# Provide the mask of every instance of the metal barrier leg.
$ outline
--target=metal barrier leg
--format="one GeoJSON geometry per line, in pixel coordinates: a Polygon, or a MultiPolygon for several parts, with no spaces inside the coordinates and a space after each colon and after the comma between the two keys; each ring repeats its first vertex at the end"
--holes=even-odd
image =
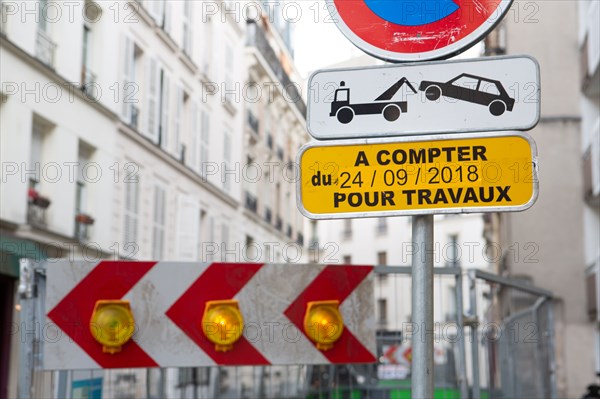
{"type": "Polygon", "coordinates": [[[456,290],[455,288],[456,300],[456,305],[457,325],[458,331],[457,342],[459,349],[458,357],[459,363],[459,371],[461,399],[468,399],[468,393],[467,374],[466,365],[466,354],[464,332],[463,307],[463,287],[462,272],[460,272],[455,276],[456,290]]]}
{"type": "Polygon", "coordinates": [[[474,270],[469,270],[468,274],[470,295],[470,309],[469,313],[472,321],[470,328],[472,351],[472,372],[473,376],[472,399],[480,399],[479,360],[478,324],[477,307],[476,274],[474,270]]]}
{"type": "Polygon", "coordinates": [[[21,259],[20,264],[20,283],[19,287],[21,311],[20,312],[19,367],[17,391],[19,399],[30,399],[32,395],[34,364],[34,357],[33,348],[36,337],[35,320],[35,279],[34,262],[29,259],[21,259]]]}
{"type": "Polygon", "coordinates": [[[413,399],[428,399],[433,398],[433,335],[434,331],[433,316],[433,215],[413,216],[412,237],[413,241],[418,248],[417,255],[412,254],[412,321],[419,329],[422,335],[416,339],[413,335],[413,344],[411,390],[413,399]]]}
{"type": "Polygon", "coordinates": [[[548,343],[550,360],[551,386],[551,399],[557,399],[556,373],[555,346],[554,337],[555,339],[554,326],[554,301],[551,299],[549,299],[549,303],[547,307],[548,311],[548,343]]]}

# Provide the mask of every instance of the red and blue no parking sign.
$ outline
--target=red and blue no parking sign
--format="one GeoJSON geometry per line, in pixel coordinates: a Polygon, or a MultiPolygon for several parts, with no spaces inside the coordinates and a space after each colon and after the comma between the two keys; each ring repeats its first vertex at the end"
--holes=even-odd
{"type": "Polygon", "coordinates": [[[465,50],[481,39],[499,23],[511,5],[512,0],[327,0],[334,20],[344,35],[362,50],[378,58],[391,61],[415,61],[447,58],[465,50]]]}

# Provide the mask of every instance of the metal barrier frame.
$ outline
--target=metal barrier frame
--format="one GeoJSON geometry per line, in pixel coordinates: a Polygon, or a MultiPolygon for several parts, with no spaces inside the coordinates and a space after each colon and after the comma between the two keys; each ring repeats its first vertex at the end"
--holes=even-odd
{"type": "MultiPolygon", "coordinates": [[[[482,280],[490,284],[498,284],[538,296],[539,297],[532,309],[537,309],[546,302],[553,300],[553,292],[477,269],[466,269],[469,285],[469,310],[465,314],[463,300],[463,274],[466,270],[459,267],[434,267],[434,275],[454,276],[456,287],[456,320],[458,328],[463,332],[457,339],[458,351],[458,364],[457,371],[461,397],[477,399],[481,398],[479,372],[473,372],[471,396],[467,379],[466,352],[464,327],[470,328],[473,370],[479,370],[479,360],[477,306],[477,279],[482,280]]],[[[39,262],[28,259],[20,259],[20,282],[19,286],[21,326],[25,327],[26,333],[19,348],[19,373],[17,390],[19,398],[30,399],[35,397],[35,390],[33,384],[33,372],[42,368],[43,360],[43,341],[34,327],[35,323],[45,319],[45,302],[46,286],[45,281],[47,260],[39,262]],[[34,354],[34,347],[37,343],[37,350],[34,354]]],[[[550,371],[551,375],[551,397],[556,399],[556,367],[554,351],[554,317],[551,305],[548,309],[550,371]]],[[[412,275],[412,266],[376,266],[373,271],[377,274],[391,274],[412,275]]],[[[55,383],[55,390],[58,397],[65,397],[67,390],[67,371],[59,371],[55,383]]]]}
{"type": "MultiPolygon", "coordinates": [[[[469,325],[471,334],[471,348],[473,367],[474,370],[479,370],[479,352],[477,306],[477,279],[490,283],[498,284],[537,296],[539,297],[531,308],[525,311],[536,310],[549,300],[551,305],[554,298],[553,292],[515,280],[493,274],[479,269],[469,269],[467,273],[469,281],[469,299],[470,305],[468,314],[470,319],[469,325]]],[[[551,388],[550,386],[551,399],[557,399],[556,376],[556,363],[554,349],[555,342],[554,319],[552,305],[547,308],[548,315],[549,341],[550,372],[551,388]]],[[[479,372],[473,372],[473,378],[472,399],[481,399],[479,372]]]]}

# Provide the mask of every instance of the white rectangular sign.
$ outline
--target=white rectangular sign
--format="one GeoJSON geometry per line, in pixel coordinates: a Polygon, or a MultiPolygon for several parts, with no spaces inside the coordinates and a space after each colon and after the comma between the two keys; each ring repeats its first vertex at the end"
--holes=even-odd
{"type": "Polygon", "coordinates": [[[309,80],[307,128],[310,134],[317,139],[377,137],[439,133],[510,130],[529,130],[539,122],[540,102],[539,65],[534,58],[527,56],[511,56],[507,57],[493,57],[454,61],[444,61],[385,66],[322,70],[313,73],[309,80]]]}

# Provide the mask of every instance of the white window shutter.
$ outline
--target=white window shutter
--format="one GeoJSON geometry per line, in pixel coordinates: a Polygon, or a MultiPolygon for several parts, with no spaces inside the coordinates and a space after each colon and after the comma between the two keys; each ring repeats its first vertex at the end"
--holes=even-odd
{"type": "Polygon", "coordinates": [[[197,102],[193,102],[192,111],[190,117],[190,128],[189,132],[190,144],[191,144],[188,152],[187,153],[191,155],[187,165],[196,170],[198,161],[197,152],[196,148],[199,144],[196,133],[198,128],[198,106],[197,102]]]}
{"type": "Polygon", "coordinates": [[[209,162],[209,148],[210,126],[210,119],[208,112],[202,110],[202,122],[201,137],[201,141],[200,156],[201,162],[209,162]]]}
{"type": "Polygon", "coordinates": [[[193,10],[194,2],[189,0],[185,0],[184,3],[184,11],[182,21],[182,44],[183,50],[189,57],[193,59],[193,50],[194,46],[193,39],[193,26],[192,21],[194,20],[193,15],[194,15],[193,10]]]}
{"type": "Polygon", "coordinates": [[[133,246],[137,244],[138,211],[139,201],[139,182],[125,182],[125,198],[124,221],[123,251],[126,256],[136,253],[137,251],[133,246]]]}
{"type": "Polygon", "coordinates": [[[164,237],[165,233],[165,218],[166,196],[166,192],[164,188],[159,186],[155,186],[154,195],[153,233],[153,260],[160,260],[164,258],[164,250],[165,242],[164,237]]]}
{"type": "Polygon", "coordinates": [[[158,128],[160,115],[158,112],[158,93],[160,85],[160,77],[157,62],[154,58],[149,58],[147,64],[147,88],[148,92],[146,96],[147,100],[146,109],[146,124],[145,133],[147,137],[151,139],[156,143],[158,140],[158,128]]]}
{"type": "Polygon", "coordinates": [[[177,159],[180,159],[181,149],[181,128],[182,130],[181,121],[181,115],[183,108],[183,90],[179,84],[176,88],[176,107],[174,115],[174,121],[173,125],[174,129],[173,134],[173,153],[177,159]]]}
{"type": "Polygon", "coordinates": [[[131,123],[131,105],[127,100],[127,96],[131,91],[130,85],[133,81],[134,57],[134,48],[132,40],[128,36],[123,36],[122,45],[122,59],[121,82],[121,89],[120,87],[121,94],[120,98],[121,102],[121,116],[127,123],[131,123]]]}
{"type": "Polygon", "coordinates": [[[161,145],[163,149],[168,150],[170,142],[169,116],[170,102],[170,81],[166,71],[163,70],[162,76],[161,99],[161,145]]]}
{"type": "Polygon", "coordinates": [[[180,194],[178,200],[177,232],[176,243],[176,259],[180,261],[194,261],[198,259],[199,220],[199,203],[191,195],[180,194]]]}
{"type": "Polygon", "coordinates": [[[163,28],[166,33],[171,34],[171,21],[172,9],[172,5],[171,1],[167,0],[164,0],[164,17],[163,28]]]}

